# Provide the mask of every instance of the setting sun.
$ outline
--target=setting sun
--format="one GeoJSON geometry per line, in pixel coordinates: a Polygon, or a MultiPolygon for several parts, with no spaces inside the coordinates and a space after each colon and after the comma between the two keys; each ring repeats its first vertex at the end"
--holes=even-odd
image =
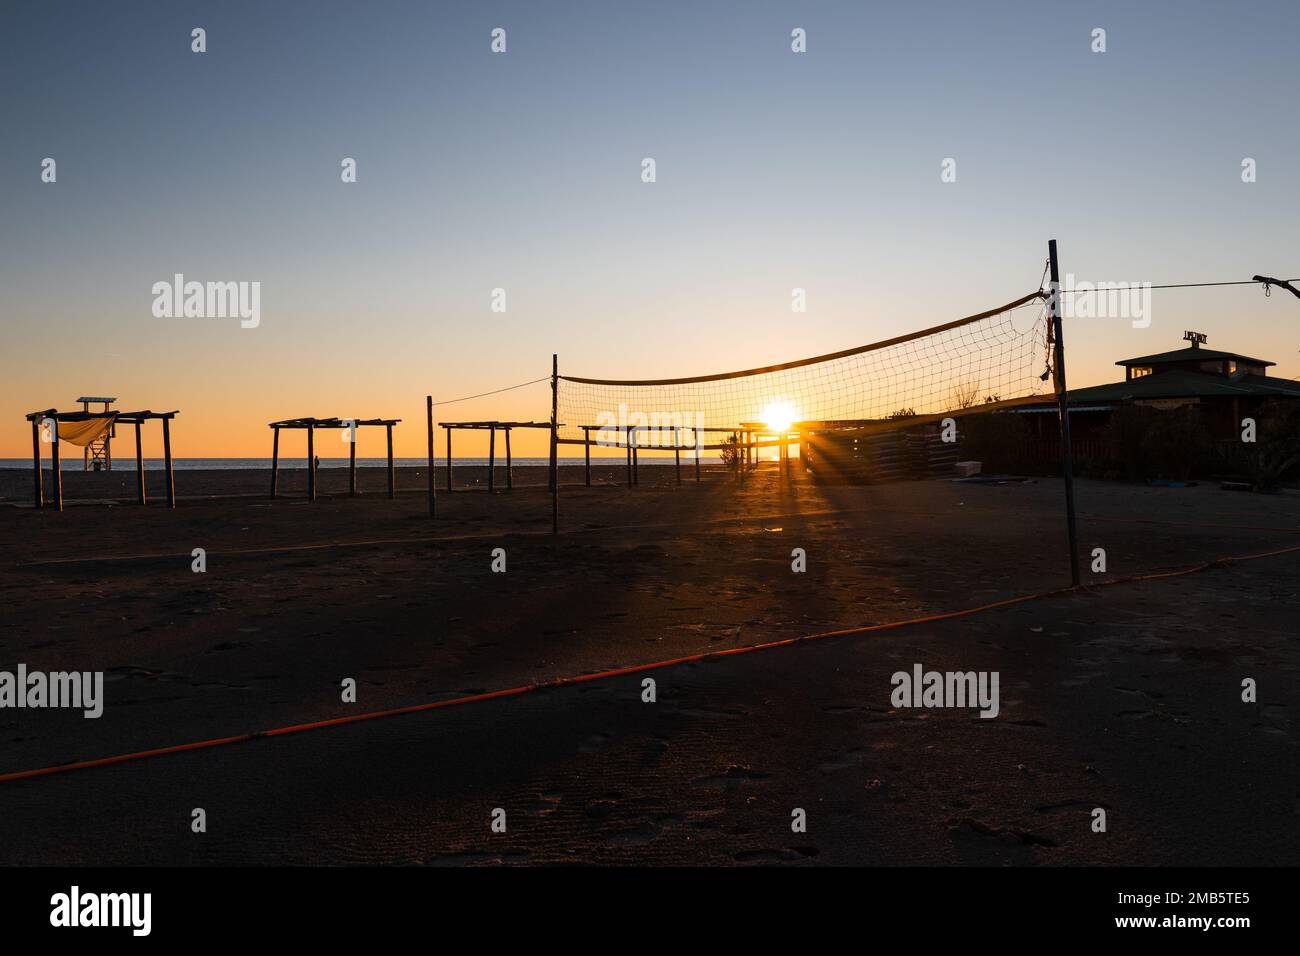
{"type": "Polygon", "coordinates": [[[762,421],[775,432],[784,432],[789,430],[797,415],[793,406],[790,402],[783,400],[775,400],[768,403],[762,414],[762,421]]]}

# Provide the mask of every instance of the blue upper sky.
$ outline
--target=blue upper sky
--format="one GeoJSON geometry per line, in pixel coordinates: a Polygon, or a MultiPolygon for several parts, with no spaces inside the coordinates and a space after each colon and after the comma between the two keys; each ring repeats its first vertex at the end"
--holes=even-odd
{"type": "MultiPolygon", "coordinates": [[[[0,11],[0,314],[6,369],[0,385],[0,455],[24,453],[21,413],[108,388],[133,405],[184,406],[188,420],[219,430],[222,410],[247,417],[247,431],[188,453],[259,454],[267,420],[301,414],[383,414],[419,419],[425,392],[446,398],[547,375],[555,351],[563,372],[616,377],[687,375],[765,364],[860,344],[998,305],[1037,287],[1048,237],[1060,240],[1063,271],[1090,281],[1184,282],[1300,274],[1300,3],[1199,3],[527,2],[84,2],[4,0],[0,11]],[[262,282],[262,327],[154,319],[149,287],[179,271],[193,278],[262,282]],[[358,160],[358,183],[340,183],[342,158],[358,160]],[[793,287],[807,289],[809,312],[790,313],[793,287]],[[190,30],[206,28],[208,53],[191,53],[190,30]],[[508,53],[489,51],[492,28],[506,28],[508,53]],[[39,181],[44,157],[57,159],[57,184],[39,181]],[[507,289],[508,313],[488,310],[495,287],[507,289]],[[806,29],[808,53],[791,53],[792,28],[806,29]],[[641,183],[642,158],[656,159],[658,182],[641,183]],[[956,159],[957,182],[940,182],[940,162],[956,159]],[[1245,157],[1257,161],[1257,182],[1240,180],[1245,157]],[[1106,53],[1089,49],[1096,27],[1106,29],[1106,53]]],[[[1209,332],[1210,344],[1278,360],[1278,374],[1296,376],[1300,300],[1245,288],[1154,293],[1152,327],[1139,331],[1123,320],[1075,320],[1067,330],[1072,384],[1112,380],[1114,359],[1176,347],[1185,328],[1209,332]]],[[[517,392],[473,412],[528,417],[546,398],[517,392]]],[[[419,453],[415,428],[398,451],[419,453]]]]}

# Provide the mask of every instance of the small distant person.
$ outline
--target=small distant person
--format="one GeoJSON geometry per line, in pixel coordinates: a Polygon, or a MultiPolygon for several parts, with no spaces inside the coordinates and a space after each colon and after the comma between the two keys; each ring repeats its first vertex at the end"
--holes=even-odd
{"type": "Polygon", "coordinates": [[[320,456],[315,456],[313,465],[314,469],[319,470],[320,464],[320,456]]]}

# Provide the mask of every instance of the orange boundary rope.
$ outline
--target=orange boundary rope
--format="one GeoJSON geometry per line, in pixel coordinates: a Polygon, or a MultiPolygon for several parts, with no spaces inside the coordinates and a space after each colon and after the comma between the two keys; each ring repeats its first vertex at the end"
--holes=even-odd
{"type": "MultiPolygon", "coordinates": [[[[536,691],[569,686],[686,664],[779,648],[821,639],[887,631],[914,625],[944,621],[1074,592],[1074,587],[1064,587],[1039,593],[1014,597],[975,607],[903,620],[816,633],[752,645],[705,652],[594,673],[564,677],[538,683],[432,702],[280,727],[262,731],[192,742],[0,775],[0,783],[21,780],[251,741],[260,738],[274,737],[515,696],[536,691]]],[[[1299,545],[1260,553],[1224,557],[1173,570],[1107,580],[1077,589],[1083,591],[1099,587],[1178,577],[1232,564],[1300,552],[1299,545]]]]}

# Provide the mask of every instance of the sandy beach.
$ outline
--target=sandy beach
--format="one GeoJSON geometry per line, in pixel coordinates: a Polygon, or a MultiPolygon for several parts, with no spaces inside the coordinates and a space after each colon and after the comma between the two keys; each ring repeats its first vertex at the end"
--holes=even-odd
{"type": "MultiPolygon", "coordinates": [[[[951,620],[688,664],[490,701],[0,785],[0,863],[317,863],[1036,864],[1294,864],[1300,856],[1296,735],[1300,554],[1285,554],[1170,578],[1086,589],[951,620]],[[973,711],[894,708],[889,677],[918,663],[934,669],[1001,673],[1001,713],[985,721],[973,711]],[[207,811],[208,833],[190,832],[193,808],[207,811]],[[1109,831],[1091,832],[1090,813],[1105,807],[1109,831]],[[1258,702],[1241,702],[1244,677],[1258,682],[1258,702]],[[508,831],[490,832],[493,809],[506,810],[508,831]],[[791,832],[793,809],[807,812],[807,832],[791,832]],[[644,677],[656,680],[657,702],[642,702],[644,677]]],[[[428,519],[422,469],[401,470],[396,500],[386,499],[383,469],[363,469],[361,498],[346,497],[346,471],[322,470],[322,499],[268,498],[268,472],[178,473],[179,508],[70,504],[62,514],[29,508],[30,474],[5,474],[0,511],[0,667],[105,672],[104,717],[49,710],[0,711],[4,773],[375,711],[849,627],[923,617],[1068,585],[1060,481],[824,486],[766,465],[742,484],[714,469],[677,487],[671,468],[644,468],[633,491],[613,465],[583,489],[581,466],[562,468],[561,535],[552,538],[544,471],[517,469],[514,492],[439,494],[437,519],[428,519]],[[791,573],[792,549],[806,550],[807,572],[791,573]],[[357,681],[357,703],[340,701],[343,679],[357,681]],[[506,549],[507,572],[491,571],[493,548],[506,549]],[[193,548],[206,550],[207,571],[191,571],[193,548]]],[[[1300,545],[1300,496],[1079,482],[1081,548],[1105,547],[1109,566],[1090,583],[1300,545]]],[[[67,475],[68,501],[132,497],[134,474],[67,475]]],[[[306,474],[285,471],[282,492],[301,496],[306,474]]]]}
{"type": "MultiPolygon", "coordinates": [[[[262,468],[184,469],[174,471],[178,500],[233,497],[270,497],[271,473],[269,464],[262,468]]],[[[116,502],[135,505],[138,484],[133,460],[110,472],[63,471],[64,504],[116,502]]],[[[0,468],[0,504],[30,505],[34,498],[32,469],[0,468]]],[[[294,466],[280,468],[277,493],[285,498],[304,497],[307,493],[307,469],[295,461],[294,466]]],[[[453,490],[486,490],[488,469],[485,465],[453,465],[453,490]]],[[[347,495],[349,471],[344,467],[322,467],[317,470],[319,495],[347,495]]],[[[387,495],[387,469],[380,467],[358,467],[358,492],[362,495],[387,495]]],[[[395,488],[402,493],[425,493],[427,469],[407,466],[395,466],[395,488]]],[[[547,486],[547,470],[544,466],[516,465],[512,471],[515,488],[547,486]]],[[[626,484],[626,469],[621,463],[604,464],[592,461],[592,484],[626,484]]],[[[160,468],[145,471],[146,498],[152,503],[164,501],[165,477],[160,468]]],[[[565,483],[581,484],[584,480],[582,463],[563,465],[565,483]]],[[[52,476],[48,458],[44,460],[43,480],[47,498],[52,497],[52,476]]],[[[435,470],[439,493],[446,489],[446,461],[435,470]]],[[[504,492],[507,483],[506,468],[498,465],[495,477],[496,487],[504,492]]],[[[641,465],[640,474],[659,475],[663,465],[641,465]]],[[[693,480],[693,469],[683,462],[683,479],[693,480]]],[[[717,471],[718,465],[704,465],[701,470],[717,471]]]]}

